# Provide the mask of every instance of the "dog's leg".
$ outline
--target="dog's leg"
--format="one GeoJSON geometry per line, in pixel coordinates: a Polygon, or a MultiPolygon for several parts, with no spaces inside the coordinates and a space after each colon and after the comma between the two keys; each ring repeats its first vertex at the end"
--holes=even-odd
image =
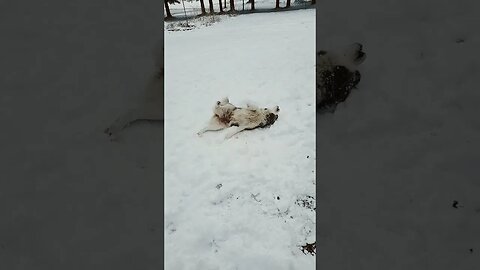
{"type": "Polygon", "coordinates": [[[258,125],[254,124],[249,124],[251,125],[243,126],[238,126],[235,131],[231,133],[226,135],[225,138],[225,139],[229,139],[235,135],[245,130],[252,130],[259,127],[258,125]]]}
{"type": "Polygon", "coordinates": [[[227,127],[223,124],[218,123],[218,122],[219,121],[214,118],[212,118],[207,126],[198,132],[197,135],[200,136],[204,133],[208,131],[218,131],[226,128],[227,127]]]}
{"type": "Polygon", "coordinates": [[[144,108],[139,108],[133,109],[128,112],[115,120],[113,124],[104,131],[108,135],[114,139],[121,131],[129,126],[133,123],[137,121],[145,120],[156,121],[163,121],[163,111],[161,107],[153,105],[151,106],[147,106],[144,108]]]}
{"type": "Polygon", "coordinates": [[[254,123],[243,126],[237,126],[236,130],[235,131],[231,133],[226,135],[225,138],[225,139],[229,139],[235,135],[245,130],[252,130],[257,128],[260,127],[258,124],[252,124],[254,123]]]}
{"type": "Polygon", "coordinates": [[[249,127],[237,127],[235,131],[226,135],[225,138],[225,139],[229,139],[235,135],[243,131],[249,127]]]}

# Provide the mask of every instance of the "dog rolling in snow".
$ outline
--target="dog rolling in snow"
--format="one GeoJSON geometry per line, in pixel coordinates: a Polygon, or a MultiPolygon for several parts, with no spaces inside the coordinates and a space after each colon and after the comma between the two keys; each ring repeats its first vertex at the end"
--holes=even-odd
{"type": "Polygon", "coordinates": [[[279,106],[270,109],[266,108],[259,108],[255,106],[247,104],[246,108],[237,107],[229,102],[228,98],[226,98],[221,101],[217,101],[213,111],[214,113],[208,125],[203,129],[197,133],[199,136],[208,131],[217,131],[233,127],[235,127],[235,131],[229,134],[227,134],[226,139],[230,138],[235,135],[245,130],[250,130],[258,128],[265,128],[271,126],[278,118],[279,106]]]}
{"type": "Polygon", "coordinates": [[[344,102],[349,95],[351,91],[359,82],[361,78],[360,74],[357,68],[365,59],[366,55],[362,50],[363,46],[359,43],[354,43],[344,50],[336,52],[334,51],[326,51],[322,50],[317,53],[317,67],[316,74],[317,86],[316,95],[317,111],[318,113],[329,112],[333,113],[340,102],[344,102]]]}
{"type": "Polygon", "coordinates": [[[164,117],[164,79],[163,56],[163,49],[158,46],[154,52],[155,64],[155,70],[146,85],[146,95],[142,101],[131,109],[126,111],[126,112],[115,120],[104,132],[112,139],[117,137],[118,133],[135,122],[144,120],[151,121],[163,121],[164,117]]]}

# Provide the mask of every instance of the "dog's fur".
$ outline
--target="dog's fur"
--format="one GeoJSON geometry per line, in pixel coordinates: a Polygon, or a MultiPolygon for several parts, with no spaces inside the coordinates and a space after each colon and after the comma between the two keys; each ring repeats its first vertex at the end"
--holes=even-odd
{"type": "Polygon", "coordinates": [[[274,108],[259,108],[253,105],[247,104],[246,108],[237,107],[229,102],[228,97],[220,101],[217,101],[213,110],[214,115],[212,116],[208,125],[203,129],[197,133],[199,136],[208,131],[218,131],[232,127],[236,127],[235,131],[229,134],[227,134],[226,139],[230,138],[235,135],[245,130],[250,130],[258,128],[263,128],[271,126],[278,118],[279,106],[275,106],[274,108]]]}
{"type": "Polygon", "coordinates": [[[322,50],[317,53],[317,68],[316,72],[317,86],[316,96],[317,112],[334,112],[338,103],[345,101],[351,91],[359,82],[361,78],[359,71],[357,69],[360,64],[365,60],[366,54],[362,51],[363,47],[360,43],[354,43],[347,48],[339,51],[328,51],[322,50]]]}
{"type": "Polygon", "coordinates": [[[129,110],[118,118],[104,131],[112,140],[116,138],[121,131],[135,122],[144,120],[153,121],[163,121],[164,117],[164,70],[163,66],[164,50],[159,44],[154,52],[155,66],[155,70],[147,83],[145,99],[136,106],[129,110]]]}

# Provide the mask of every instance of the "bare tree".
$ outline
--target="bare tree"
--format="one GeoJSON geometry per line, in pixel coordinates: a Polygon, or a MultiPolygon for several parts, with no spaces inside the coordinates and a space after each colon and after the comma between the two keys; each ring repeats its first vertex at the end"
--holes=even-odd
{"type": "Polygon", "coordinates": [[[291,0],[287,0],[285,8],[289,8],[291,5],[291,0]]]}
{"type": "Polygon", "coordinates": [[[230,0],[230,8],[229,12],[235,12],[235,5],[234,0],[230,0]]]}
{"type": "Polygon", "coordinates": [[[280,7],[279,0],[276,0],[276,4],[275,9],[279,9],[280,7]]]}
{"type": "Polygon", "coordinates": [[[174,16],[172,16],[169,8],[169,4],[168,2],[170,1],[164,1],[165,8],[166,12],[166,19],[174,18],[172,17],[174,16]]]}
{"type": "Polygon", "coordinates": [[[217,0],[219,1],[219,5],[220,13],[223,13],[222,2],[221,0],[217,0]]]}
{"type": "Polygon", "coordinates": [[[247,3],[247,4],[251,4],[251,10],[255,10],[255,4],[254,0],[248,0],[247,3]]]}
{"type": "Polygon", "coordinates": [[[214,13],[213,0],[209,0],[209,11],[212,15],[214,13]]]}
{"type": "Polygon", "coordinates": [[[204,0],[200,0],[201,10],[201,15],[205,15],[206,13],[204,2],[204,0]]]}

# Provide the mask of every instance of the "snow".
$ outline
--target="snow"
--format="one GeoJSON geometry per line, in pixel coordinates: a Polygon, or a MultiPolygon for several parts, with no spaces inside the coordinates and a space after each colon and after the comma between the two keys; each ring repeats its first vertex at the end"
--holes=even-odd
{"type": "Polygon", "coordinates": [[[318,220],[319,266],[324,269],[472,269],[470,265],[479,265],[480,229],[480,193],[478,165],[480,161],[480,134],[478,77],[480,69],[478,1],[387,1],[381,0],[345,1],[322,1],[317,4],[317,50],[334,48],[357,41],[363,44],[368,57],[360,68],[362,79],[358,87],[333,115],[317,116],[317,150],[318,220]],[[453,208],[451,203],[456,199],[464,208],[453,208]]]}
{"type": "Polygon", "coordinates": [[[315,211],[299,205],[297,200],[315,196],[315,153],[314,58],[315,48],[314,32],[315,10],[302,10],[289,12],[242,15],[234,17],[222,16],[220,21],[208,27],[202,27],[189,31],[165,32],[165,118],[165,269],[315,269],[315,257],[301,252],[299,246],[315,242],[315,211]],[[245,106],[248,101],[262,107],[280,106],[279,119],[269,128],[242,132],[228,140],[223,139],[229,131],[211,132],[199,137],[195,134],[209,122],[215,102],[226,96],[237,106],[245,106]]]}

